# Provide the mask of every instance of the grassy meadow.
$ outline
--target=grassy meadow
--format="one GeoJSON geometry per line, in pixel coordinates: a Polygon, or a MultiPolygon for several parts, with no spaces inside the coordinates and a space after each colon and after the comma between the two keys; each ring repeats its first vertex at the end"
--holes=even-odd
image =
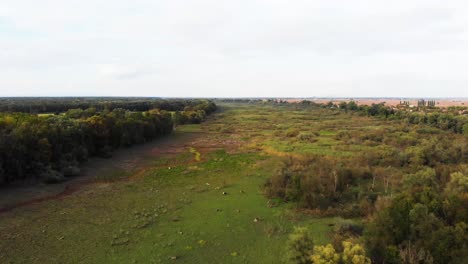
{"type": "MultiPolygon", "coordinates": [[[[123,168],[96,175],[94,182],[83,186],[75,193],[55,199],[19,207],[0,214],[0,263],[281,263],[285,261],[285,244],[289,235],[295,226],[306,226],[312,231],[315,244],[331,243],[331,235],[335,225],[347,220],[340,217],[321,217],[299,208],[293,203],[286,203],[279,199],[268,199],[264,193],[264,184],[280,167],[282,157],[290,155],[298,156],[315,155],[334,157],[349,157],[376,147],[370,139],[359,142],[345,142],[339,135],[352,132],[371,133],[375,131],[385,131],[396,134],[401,132],[393,131],[390,123],[380,120],[327,109],[309,109],[294,105],[277,106],[225,103],[219,105],[219,111],[208,118],[205,123],[178,126],[174,134],[163,139],[167,143],[142,152],[140,158],[145,161],[136,168],[127,169],[123,168]]],[[[378,148],[387,147],[383,142],[378,148]]]]}

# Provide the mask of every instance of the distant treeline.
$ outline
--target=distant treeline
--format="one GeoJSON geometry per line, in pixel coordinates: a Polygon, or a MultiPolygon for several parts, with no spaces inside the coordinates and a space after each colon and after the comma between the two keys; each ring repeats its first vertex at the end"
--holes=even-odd
{"type": "MultiPolygon", "coordinates": [[[[68,102],[63,104],[57,103],[43,102],[50,109],[62,105],[62,114],[41,115],[17,112],[13,113],[5,112],[0,113],[0,185],[8,184],[16,181],[27,180],[53,182],[61,181],[65,177],[79,174],[79,165],[90,157],[94,156],[109,157],[113,150],[145,142],[164,135],[171,133],[175,124],[192,123],[199,123],[209,114],[216,110],[216,106],[213,102],[205,100],[170,101],[166,102],[158,101],[158,105],[163,105],[165,109],[153,109],[146,111],[138,111],[120,108],[115,108],[111,110],[107,107],[100,111],[94,107],[103,103],[95,101],[92,107],[83,110],[79,108],[69,109],[77,105],[68,102]],[[171,109],[178,110],[172,113],[165,110],[171,109]]],[[[140,106],[134,103],[127,105],[127,109],[132,105],[142,109],[148,107],[148,102],[142,101],[140,106]]]]}
{"type": "Polygon", "coordinates": [[[209,114],[217,108],[211,101],[194,99],[193,100],[185,99],[170,99],[148,98],[124,98],[102,97],[76,97],[58,98],[54,97],[24,98],[16,97],[18,98],[0,98],[0,112],[12,112],[35,113],[60,113],[68,111],[70,109],[80,109],[84,110],[90,108],[94,108],[98,111],[118,109],[119,108],[134,111],[147,111],[153,109],[159,109],[169,111],[183,111],[187,107],[200,107],[201,104],[210,103],[212,107],[206,107],[204,110],[209,114]]]}
{"type": "Polygon", "coordinates": [[[262,99],[250,98],[223,98],[219,99],[215,99],[215,101],[219,102],[236,103],[256,103],[263,102],[263,100],[262,99]]]}
{"type": "Polygon", "coordinates": [[[428,125],[433,127],[451,131],[460,134],[468,134],[468,112],[465,114],[460,114],[459,112],[463,111],[464,107],[453,107],[448,109],[444,112],[439,108],[431,108],[427,112],[425,108],[419,109],[399,109],[387,106],[384,103],[368,105],[359,105],[353,101],[336,104],[330,102],[326,104],[319,104],[308,101],[303,101],[302,104],[310,105],[314,105],[318,107],[333,108],[349,111],[357,112],[363,115],[378,117],[381,117],[392,120],[403,120],[410,124],[415,124],[428,125]]]}
{"type": "Polygon", "coordinates": [[[394,120],[403,120],[410,124],[421,124],[427,125],[445,130],[449,130],[459,134],[466,133],[468,134],[468,116],[452,112],[430,111],[410,111],[407,109],[396,109],[386,106],[383,104],[372,104],[371,106],[365,105],[359,106],[356,108],[352,102],[348,103],[344,102],[338,106],[340,109],[344,109],[361,112],[369,116],[379,116],[394,120]]]}
{"type": "MultiPolygon", "coordinates": [[[[336,104],[332,102],[324,103],[317,103],[309,100],[305,100],[298,102],[289,102],[284,100],[278,99],[216,99],[216,101],[221,102],[246,103],[258,103],[280,105],[285,105],[294,104],[298,106],[338,109],[348,112],[355,112],[362,115],[385,118],[391,120],[403,120],[410,124],[415,124],[428,125],[432,127],[450,131],[460,134],[468,134],[468,107],[460,106],[454,106],[443,110],[435,106],[437,102],[421,100],[418,103],[418,107],[413,109],[407,108],[400,109],[398,108],[387,106],[383,103],[367,105],[359,105],[353,101],[336,104]]],[[[402,102],[401,105],[406,105],[406,102],[402,102]]]]}

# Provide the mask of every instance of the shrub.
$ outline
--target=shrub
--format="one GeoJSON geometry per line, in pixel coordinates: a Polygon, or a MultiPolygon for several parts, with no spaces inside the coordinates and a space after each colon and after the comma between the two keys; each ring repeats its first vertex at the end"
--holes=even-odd
{"type": "Polygon", "coordinates": [[[59,172],[55,170],[49,169],[48,170],[42,173],[41,173],[40,177],[44,183],[57,183],[61,182],[65,179],[63,175],[59,172]]]}
{"type": "Polygon", "coordinates": [[[362,235],[364,228],[362,224],[358,224],[351,220],[347,219],[344,219],[340,221],[335,225],[333,239],[332,244],[336,250],[341,252],[344,250],[343,243],[344,241],[348,241],[353,240],[357,238],[362,235]]]}
{"type": "Polygon", "coordinates": [[[367,257],[363,245],[353,243],[349,241],[342,242],[343,252],[339,254],[331,244],[324,246],[318,246],[314,247],[313,256],[312,254],[310,258],[313,264],[371,264],[371,260],[367,257]]]}
{"type": "Polygon", "coordinates": [[[340,260],[340,255],[335,251],[334,247],[330,244],[329,244],[325,246],[315,246],[313,252],[313,256],[312,254],[310,258],[313,264],[338,264],[340,260]]]}
{"type": "Polygon", "coordinates": [[[81,170],[76,166],[69,166],[62,169],[62,172],[65,177],[69,177],[78,176],[80,174],[81,170]]]}
{"type": "Polygon", "coordinates": [[[371,264],[371,263],[370,259],[366,257],[365,251],[362,245],[358,244],[354,244],[348,241],[345,241],[341,244],[343,244],[342,262],[344,264],[371,264]]]}
{"type": "Polygon", "coordinates": [[[290,129],[286,132],[286,136],[289,137],[295,137],[299,135],[300,131],[297,129],[290,129]]]}
{"type": "Polygon", "coordinates": [[[315,136],[311,133],[303,133],[299,134],[299,140],[306,142],[313,143],[318,141],[315,136]]]}
{"type": "Polygon", "coordinates": [[[112,156],[112,148],[108,146],[103,147],[100,151],[99,156],[99,157],[104,158],[111,158],[112,156]]]}
{"type": "Polygon", "coordinates": [[[468,136],[468,123],[466,123],[465,125],[464,123],[462,130],[464,135],[467,136],[468,136]]]}
{"type": "Polygon", "coordinates": [[[287,245],[287,255],[289,263],[300,264],[307,264],[312,263],[310,257],[312,254],[313,245],[313,241],[310,233],[308,229],[303,227],[296,227],[293,232],[289,237],[287,245]]]}

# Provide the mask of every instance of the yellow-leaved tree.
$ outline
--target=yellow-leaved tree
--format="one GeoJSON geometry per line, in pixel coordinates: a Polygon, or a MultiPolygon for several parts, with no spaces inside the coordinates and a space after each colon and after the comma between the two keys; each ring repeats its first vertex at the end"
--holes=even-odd
{"type": "Polygon", "coordinates": [[[325,246],[315,246],[312,254],[310,258],[313,264],[371,264],[371,260],[365,255],[365,250],[363,246],[359,244],[354,244],[348,241],[343,242],[343,253],[337,253],[333,245],[329,244],[325,246]]]}
{"type": "Polygon", "coordinates": [[[358,244],[354,244],[350,242],[346,241],[345,241],[341,244],[343,244],[342,263],[347,264],[371,264],[371,263],[370,259],[365,256],[365,251],[362,245],[358,244]]]}
{"type": "Polygon", "coordinates": [[[337,253],[334,248],[331,244],[329,244],[325,246],[315,246],[311,258],[312,263],[317,264],[338,264],[340,260],[340,254],[337,253]]]}

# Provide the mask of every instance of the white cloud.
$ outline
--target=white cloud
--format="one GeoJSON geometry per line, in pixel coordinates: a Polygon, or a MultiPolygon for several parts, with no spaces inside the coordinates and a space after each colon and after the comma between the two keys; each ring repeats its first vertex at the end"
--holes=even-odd
{"type": "Polygon", "coordinates": [[[243,0],[235,1],[211,0],[160,1],[142,0],[129,1],[119,0],[42,0],[2,0],[0,6],[0,95],[108,95],[187,96],[418,96],[468,96],[466,69],[468,65],[468,4],[464,1],[406,0],[386,1],[382,0],[330,1],[243,0]]]}

